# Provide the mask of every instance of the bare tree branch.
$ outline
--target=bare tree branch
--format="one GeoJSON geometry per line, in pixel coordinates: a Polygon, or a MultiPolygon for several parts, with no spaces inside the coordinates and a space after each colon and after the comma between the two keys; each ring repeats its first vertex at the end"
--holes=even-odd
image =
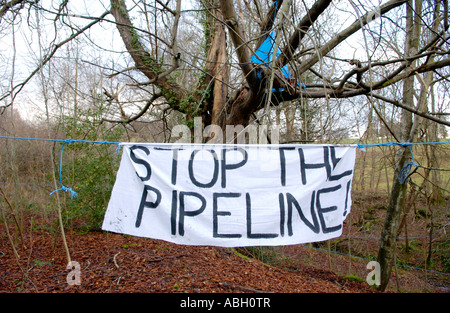
{"type": "MultiPolygon", "coordinates": [[[[348,27],[336,35],[330,40],[326,43],[321,46],[317,51],[317,53],[313,54],[310,58],[301,63],[297,70],[298,76],[304,73],[315,64],[324,56],[332,50],[338,45],[353,34],[355,33],[372,20],[372,19],[367,18],[371,15],[371,11],[363,16],[359,19],[354,22],[348,27]]],[[[391,10],[404,4],[407,0],[392,0],[379,7],[381,11],[379,11],[381,15],[385,14],[391,10]]]]}
{"type": "Polygon", "coordinates": [[[26,0],[12,0],[3,4],[2,5],[0,9],[0,21],[5,14],[15,6],[21,6],[25,3],[29,1],[26,0]]]}
{"type": "Polygon", "coordinates": [[[258,47],[264,42],[273,26],[275,22],[277,14],[279,9],[282,5],[284,1],[282,0],[274,0],[265,18],[261,25],[261,36],[256,45],[258,47]]]}
{"type": "Polygon", "coordinates": [[[230,36],[236,49],[237,56],[239,61],[239,65],[248,84],[252,87],[256,88],[258,87],[258,83],[255,77],[252,73],[254,69],[251,60],[251,50],[248,46],[244,39],[244,37],[238,22],[233,5],[233,1],[221,0],[220,1],[221,10],[225,20],[225,24],[226,24],[230,31],[230,36]]]}
{"type": "MultiPolygon", "coordinates": [[[[181,106],[182,101],[187,95],[187,91],[173,80],[167,77],[172,71],[178,67],[179,54],[174,55],[174,60],[172,68],[164,74],[164,72],[161,66],[153,56],[146,51],[140,40],[139,36],[134,27],[129,16],[124,0],[111,0],[111,12],[115,18],[117,23],[117,28],[128,51],[134,61],[137,68],[140,71],[145,75],[161,90],[162,94],[173,108],[182,112],[185,112],[186,108],[181,106]]],[[[176,36],[177,23],[176,22],[173,32],[176,36]]]]}
{"type": "Polygon", "coordinates": [[[293,52],[297,49],[301,41],[305,35],[308,30],[313,24],[317,19],[326,9],[331,3],[331,0],[317,0],[313,5],[308,11],[306,15],[302,19],[299,24],[296,28],[294,33],[290,36],[289,42],[283,50],[282,53],[276,62],[276,66],[281,67],[291,61],[293,56],[293,52]]]}
{"type": "Polygon", "coordinates": [[[59,48],[60,48],[83,33],[102,20],[106,16],[111,12],[105,11],[101,16],[95,19],[95,20],[79,30],[64,40],[54,45],[52,49],[44,58],[39,64],[37,68],[34,69],[26,79],[22,82],[13,87],[10,91],[0,97],[0,101],[1,101],[12,95],[13,100],[31,79],[41,70],[41,68],[51,60],[59,48]]]}
{"type": "Polygon", "coordinates": [[[373,97],[392,104],[403,109],[427,119],[431,120],[435,122],[443,125],[450,126],[450,122],[434,117],[434,116],[424,112],[419,111],[407,105],[395,100],[373,93],[373,97]]]}
{"type": "Polygon", "coordinates": [[[103,121],[107,122],[118,123],[127,124],[132,122],[135,121],[141,117],[147,112],[150,107],[154,102],[156,100],[163,95],[160,93],[156,93],[147,101],[145,105],[141,110],[141,111],[132,117],[131,117],[127,119],[119,120],[115,120],[103,118],[103,121]]]}

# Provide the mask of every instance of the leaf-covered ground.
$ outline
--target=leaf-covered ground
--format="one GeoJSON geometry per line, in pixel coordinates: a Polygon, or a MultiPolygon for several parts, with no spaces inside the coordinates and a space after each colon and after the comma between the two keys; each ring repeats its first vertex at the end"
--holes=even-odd
{"type": "Polygon", "coordinates": [[[198,293],[257,292],[294,293],[332,293],[373,292],[366,283],[348,280],[330,271],[314,269],[306,266],[297,266],[294,262],[290,262],[289,269],[267,265],[260,261],[244,257],[232,249],[212,247],[182,246],[156,240],[133,237],[103,232],[94,232],[83,234],[71,232],[66,235],[72,261],[78,262],[80,266],[80,285],[69,285],[66,277],[74,278],[70,269],[66,269],[67,261],[60,237],[43,232],[29,232],[25,234],[23,247],[18,239],[16,245],[20,260],[19,263],[14,254],[3,225],[0,228],[0,292],[26,292],[65,293],[69,292],[108,293],[166,293],[181,292],[198,293]]]}

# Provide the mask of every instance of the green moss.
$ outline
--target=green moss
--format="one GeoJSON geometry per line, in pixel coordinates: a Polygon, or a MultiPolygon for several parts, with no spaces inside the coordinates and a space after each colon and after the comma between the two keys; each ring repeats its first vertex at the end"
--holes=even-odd
{"type": "Polygon", "coordinates": [[[343,277],[345,279],[350,281],[365,282],[365,280],[355,275],[347,275],[343,277]]]}

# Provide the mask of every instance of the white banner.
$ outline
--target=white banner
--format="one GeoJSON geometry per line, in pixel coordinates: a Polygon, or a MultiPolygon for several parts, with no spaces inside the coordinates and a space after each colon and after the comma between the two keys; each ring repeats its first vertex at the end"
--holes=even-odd
{"type": "Polygon", "coordinates": [[[239,246],[269,246],[295,244],[327,240],[341,235],[343,222],[350,211],[351,203],[351,184],[354,166],[356,145],[224,145],[202,144],[139,144],[124,143],[122,159],[103,224],[102,230],[163,240],[180,244],[234,247],[239,246]]]}

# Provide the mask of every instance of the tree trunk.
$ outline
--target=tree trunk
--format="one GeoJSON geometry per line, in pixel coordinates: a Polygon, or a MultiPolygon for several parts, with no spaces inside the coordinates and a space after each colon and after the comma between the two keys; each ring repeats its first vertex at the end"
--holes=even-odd
{"type": "Polygon", "coordinates": [[[389,201],[388,207],[380,242],[380,247],[378,255],[378,262],[380,263],[381,277],[381,283],[378,290],[384,291],[386,288],[389,281],[392,269],[396,246],[396,240],[399,221],[401,214],[406,192],[406,183],[402,184],[398,178],[399,173],[403,167],[409,160],[409,151],[407,147],[401,147],[397,156],[396,167],[394,173],[394,179],[389,201]]]}
{"type": "MultiPolygon", "coordinates": [[[[432,198],[434,201],[434,203],[441,203],[442,199],[442,195],[441,191],[439,187],[441,182],[440,171],[435,170],[431,172],[432,190],[432,198]]],[[[430,145],[430,157],[429,166],[432,168],[439,168],[440,164],[436,145],[430,145]]],[[[431,86],[433,79],[433,71],[425,75],[426,79],[425,80],[430,88],[429,92],[431,96],[431,113],[436,113],[435,107],[434,94],[433,87],[431,86]]],[[[427,124],[431,124],[427,131],[427,135],[430,141],[438,141],[438,123],[431,123],[431,121],[427,120],[426,121],[427,124]]],[[[436,1],[435,9],[434,14],[434,23],[433,28],[435,32],[439,27],[439,23],[440,1],[436,1]]],[[[448,10],[448,3],[449,2],[445,1],[444,6],[444,10],[448,10]]]]}
{"type": "MultiPolygon", "coordinates": [[[[378,260],[380,264],[381,274],[381,283],[378,290],[384,291],[389,282],[395,257],[396,244],[396,240],[399,223],[406,194],[407,186],[406,182],[401,182],[398,177],[401,171],[407,164],[410,160],[410,152],[409,147],[405,146],[400,148],[397,154],[395,165],[394,178],[383,229],[381,236],[378,260]]],[[[413,11],[414,1],[409,0],[406,10],[407,11],[405,55],[407,57],[416,54],[419,44],[420,24],[421,0],[415,0],[415,16],[413,11]]],[[[412,141],[415,136],[413,125],[412,113],[406,110],[402,110],[401,123],[402,127],[401,131],[400,140],[404,142],[412,141]]],[[[412,108],[414,107],[414,76],[410,76],[403,80],[403,103],[412,108]]]]}
{"type": "Polygon", "coordinates": [[[219,10],[215,9],[217,5],[214,0],[202,2],[202,6],[209,12],[212,12],[218,18],[213,18],[213,14],[206,14],[204,18],[204,33],[206,45],[206,61],[204,67],[205,73],[202,79],[200,79],[197,90],[202,93],[200,101],[203,105],[201,114],[204,125],[209,125],[214,124],[224,128],[227,112],[227,102],[228,88],[230,76],[230,68],[227,59],[227,41],[225,27],[220,21],[224,18],[219,10]]]}

